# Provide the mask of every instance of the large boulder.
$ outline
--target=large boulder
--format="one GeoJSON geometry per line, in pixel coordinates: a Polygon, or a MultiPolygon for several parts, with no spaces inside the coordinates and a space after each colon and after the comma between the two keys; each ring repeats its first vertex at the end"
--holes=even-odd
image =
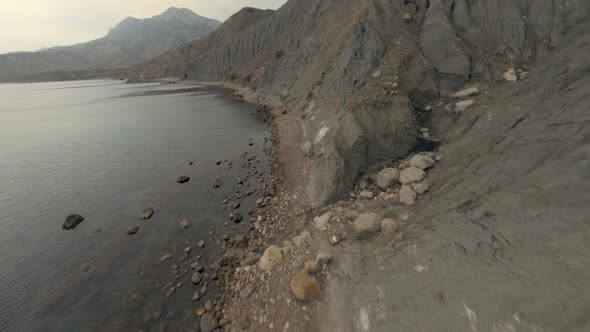
{"type": "Polygon", "coordinates": [[[281,248],[273,245],[268,247],[265,251],[263,255],[260,259],[259,264],[260,268],[265,271],[271,271],[276,267],[283,263],[284,260],[281,248]]]}
{"type": "Polygon", "coordinates": [[[410,165],[416,167],[420,169],[425,170],[431,167],[435,164],[435,162],[430,156],[424,155],[416,155],[410,159],[410,165]]]}
{"type": "Polygon", "coordinates": [[[373,213],[367,213],[359,215],[353,224],[353,228],[357,237],[363,237],[378,232],[380,228],[381,217],[377,214],[373,213]]]}
{"type": "Polygon", "coordinates": [[[391,187],[395,184],[396,184],[399,179],[400,173],[398,169],[396,168],[385,168],[378,173],[375,178],[375,181],[379,187],[383,190],[385,190],[391,187]]]}
{"type": "Polygon", "coordinates": [[[402,171],[400,175],[400,180],[399,178],[401,184],[409,184],[422,181],[426,176],[426,173],[421,169],[414,166],[412,166],[402,170],[402,171]]]}
{"type": "Polygon", "coordinates": [[[316,278],[305,271],[301,271],[294,276],[291,283],[291,289],[293,294],[298,300],[303,301],[310,301],[319,298],[321,291],[320,285],[316,278]]]}
{"type": "Polygon", "coordinates": [[[408,185],[403,185],[400,191],[400,202],[406,205],[411,206],[415,204],[417,196],[416,192],[413,190],[412,186],[408,185]]]}

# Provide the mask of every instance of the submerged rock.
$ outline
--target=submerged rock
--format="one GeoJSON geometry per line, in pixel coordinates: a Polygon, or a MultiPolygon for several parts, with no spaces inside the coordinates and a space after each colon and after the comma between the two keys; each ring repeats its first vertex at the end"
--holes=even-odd
{"type": "Polygon", "coordinates": [[[179,224],[180,227],[184,229],[186,229],[190,227],[190,226],[189,222],[185,219],[183,219],[179,224]]]}
{"type": "Polygon", "coordinates": [[[126,233],[128,235],[135,235],[137,233],[140,228],[138,225],[134,225],[127,228],[126,233]]]}
{"type": "Polygon", "coordinates": [[[186,183],[190,181],[190,177],[186,176],[179,176],[176,181],[178,183],[182,184],[186,183]]]}
{"type": "Polygon", "coordinates": [[[140,215],[140,219],[146,220],[150,219],[153,215],[154,214],[154,210],[151,208],[145,208],[140,215]]]}
{"type": "Polygon", "coordinates": [[[475,103],[475,101],[473,100],[465,100],[463,101],[457,102],[455,105],[455,111],[460,112],[464,111],[465,110],[469,107],[475,103]]]}
{"type": "Polygon", "coordinates": [[[397,230],[399,226],[397,222],[396,221],[392,219],[386,218],[381,221],[381,229],[382,233],[387,235],[396,233],[397,230]]]}
{"type": "Polygon", "coordinates": [[[67,217],[63,225],[62,226],[63,229],[68,230],[73,229],[79,225],[79,224],[85,220],[86,219],[82,216],[77,214],[72,214],[67,217]]]}
{"type": "Polygon", "coordinates": [[[219,326],[219,323],[217,317],[212,313],[204,313],[201,318],[200,324],[200,328],[201,332],[212,332],[216,330],[219,326]]]}
{"type": "Polygon", "coordinates": [[[479,94],[479,89],[476,87],[471,87],[457,92],[450,97],[458,99],[474,96],[479,94]]]}

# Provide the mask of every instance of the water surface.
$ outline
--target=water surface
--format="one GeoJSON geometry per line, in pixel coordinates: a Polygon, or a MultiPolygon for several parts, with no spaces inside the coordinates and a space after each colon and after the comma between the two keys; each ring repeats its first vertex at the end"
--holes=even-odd
{"type": "MultiPolygon", "coordinates": [[[[149,287],[137,275],[157,263],[160,255],[208,237],[211,224],[221,228],[228,213],[219,203],[236,189],[226,184],[242,174],[242,168],[215,165],[217,160],[237,160],[244,151],[265,159],[261,150],[268,136],[267,130],[254,119],[252,107],[226,98],[227,91],[201,86],[147,84],[125,84],[119,81],[90,81],[24,84],[0,84],[0,331],[42,330],[61,331],[71,330],[100,331],[124,315],[143,315],[144,306],[129,309],[129,293],[135,287],[149,287]],[[65,231],[60,228],[66,216],[73,213],[83,214],[87,219],[73,231],[65,231]],[[139,212],[149,206],[156,210],[156,216],[147,222],[138,221],[139,212]],[[125,234],[125,228],[135,224],[142,226],[139,233],[131,238],[125,234]],[[218,190],[213,188],[212,179],[217,176],[224,178],[224,186],[218,190]],[[180,230],[177,223],[186,217],[192,225],[188,231],[180,230]],[[174,183],[178,175],[190,175],[191,181],[185,185],[174,183]],[[187,160],[195,160],[194,165],[188,166],[187,160]]],[[[172,306],[169,301],[163,301],[157,310],[172,306]]],[[[187,298],[185,307],[190,311],[191,301],[187,298]]],[[[191,290],[187,289],[185,296],[189,297],[191,290]]]]}

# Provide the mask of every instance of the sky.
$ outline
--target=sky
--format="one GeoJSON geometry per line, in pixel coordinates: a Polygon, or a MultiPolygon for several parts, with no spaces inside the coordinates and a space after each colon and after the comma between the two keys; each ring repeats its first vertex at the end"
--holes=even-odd
{"type": "Polygon", "coordinates": [[[45,47],[62,46],[79,43],[102,37],[108,33],[109,29],[128,16],[139,18],[147,18],[161,13],[172,6],[187,8],[202,16],[216,19],[223,21],[243,7],[254,7],[264,9],[276,9],[284,4],[287,0],[0,0],[0,53],[19,51],[33,51],[45,47]]]}

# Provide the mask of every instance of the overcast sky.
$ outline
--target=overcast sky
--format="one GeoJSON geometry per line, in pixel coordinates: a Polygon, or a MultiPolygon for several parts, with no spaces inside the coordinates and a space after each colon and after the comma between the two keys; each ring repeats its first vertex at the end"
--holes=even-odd
{"type": "Polygon", "coordinates": [[[171,6],[188,8],[200,15],[223,21],[241,8],[246,6],[267,9],[276,9],[284,4],[287,0],[0,0],[0,53],[37,50],[42,47],[61,46],[83,42],[102,37],[113,27],[127,16],[142,18],[150,17],[159,14],[171,6]]]}

